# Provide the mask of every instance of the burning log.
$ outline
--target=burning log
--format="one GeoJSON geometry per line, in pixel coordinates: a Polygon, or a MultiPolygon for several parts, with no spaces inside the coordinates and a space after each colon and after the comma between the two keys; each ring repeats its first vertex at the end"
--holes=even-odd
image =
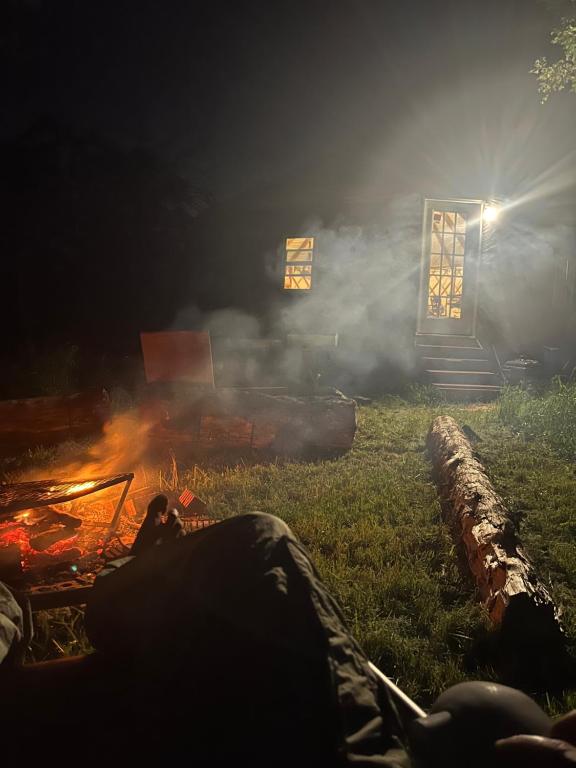
{"type": "Polygon", "coordinates": [[[82,550],[76,547],[71,547],[60,552],[51,554],[40,552],[31,553],[28,557],[30,567],[37,568],[48,568],[59,567],[66,564],[77,562],[82,555],[82,550]]]}
{"type": "Polygon", "coordinates": [[[76,529],[69,527],[64,527],[41,534],[38,536],[30,538],[30,546],[35,550],[39,552],[46,550],[54,544],[58,542],[67,540],[77,535],[76,529]]]}
{"type": "Polygon", "coordinates": [[[470,443],[454,419],[448,416],[440,416],[433,421],[428,436],[427,443],[438,483],[445,517],[451,526],[458,544],[462,545],[468,566],[494,626],[500,629],[501,640],[517,650],[521,648],[535,656],[542,655],[543,648],[563,645],[563,634],[559,619],[559,613],[546,587],[540,582],[520,540],[503,502],[494,489],[482,465],[475,456],[470,443]]]}
{"type": "Polygon", "coordinates": [[[69,514],[59,511],[51,506],[46,506],[31,510],[23,515],[16,516],[36,532],[40,533],[48,530],[58,525],[73,529],[82,526],[82,520],[69,514]]]}
{"type": "MultiPolygon", "coordinates": [[[[37,551],[44,551],[56,543],[76,536],[77,530],[82,524],[82,520],[71,515],[59,511],[50,506],[17,513],[14,516],[14,522],[10,523],[0,522],[0,542],[4,540],[10,544],[10,540],[26,551],[30,548],[37,551]]],[[[0,521],[2,517],[0,511],[0,521]]]]}
{"type": "Polygon", "coordinates": [[[83,438],[100,431],[110,416],[110,401],[107,391],[100,389],[95,389],[67,396],[33,398],[16,400],[0,401],[0,452],[2,453],[34,447],[41,444],[51,444],[66,440],[83,438]]]}

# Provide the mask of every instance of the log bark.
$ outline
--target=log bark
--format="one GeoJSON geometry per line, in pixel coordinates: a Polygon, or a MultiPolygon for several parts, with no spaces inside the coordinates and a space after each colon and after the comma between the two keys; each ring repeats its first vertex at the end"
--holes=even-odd
{"type": "Polygon", "coordinates": [[[330,451],[350,450],[356,432],[356,402],[339,394],[321,395],[303,397],[281,396],[238,390],[222,390],[212,394],[170,400],[165,398],[151,398],[143,407],[144,417],[154,424],[151,431],[152,440],[162,443],[168,443],[175,447],[184,444],[201,448],[228,448],[264,450],[279,454],[297,455],[307,450],[330,451]]]}
{"type": "Polygon", "coordinates": [[[103,425],[110,415],[110,401],[107,391],[100,389],[94,389],[67,396],[34,398],[17,400],[0,401],[0,453],[7,453],[40,445],[53,444],[67,440],[83,438],[100,431],[103,425]]]}
{"type": "Polygon", "coordinates": [[[506,639],[538,652],[552,643],[563,643],[563,634],[558,611],[547,589],[538,578],[534,568],[524,549],[503,501],[496,492],[468,440],[454,419],[448,416],[440,416],[433,421],[428,436],[427,442],[441,496],[444,515],[464,553],[471,573],[494,626],[499,628],[506,639]]]}

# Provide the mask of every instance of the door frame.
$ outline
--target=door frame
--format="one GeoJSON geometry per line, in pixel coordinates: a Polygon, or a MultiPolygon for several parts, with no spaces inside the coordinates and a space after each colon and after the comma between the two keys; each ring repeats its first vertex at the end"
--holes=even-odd
{"type": "Polygon", "coordinates": [[[418,302],[417,333],[429,334],[475,336],[478,302],[478,291],[479,273],[482,250],[482,225],[485,201],[480,199],[452,198],[425,198],[423,202],[422,246],[420,263],[420,286],[418,302]],[[455,319],[429,318],[427,314],[428,304],[428,292],[430,261],[431,219],[433,210],[470,211],[469,206],[475,206],[478,210],[477,243],[472,254],[465,253],[463,283],[462,312],[464,316],[464,304],[466,304],[466,313],[469,319],[455,319]]]}

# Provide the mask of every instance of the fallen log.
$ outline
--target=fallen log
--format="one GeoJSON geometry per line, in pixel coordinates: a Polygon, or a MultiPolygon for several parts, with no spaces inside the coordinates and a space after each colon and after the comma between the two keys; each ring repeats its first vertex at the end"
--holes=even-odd
{"type": "Polygon", "coordinates": [[[278,454],[298,455],[306,451],[340,451],[349,450],[354,439],[356,428],[356,402],[338,393],[310,396],[281,396],[242,390],[222,390],[212,393],[170,399],[163,397],[151,397],[143,404],[143,417],[153,425],[150,434],[152,442],[165,443],[175,446],[186,445],[203,449],[218,448],[249,449],[269,451],[278,454]]]}
{"type": "Polygon", "coordinates": [[[537,577],[535,570],[524,549],[504,503],[493,487],[481,463],[476,457],[468,440],[454,419],[448,416],[441,416],[434,419],[428,434],[427,443],[439,488],[445,518],[450,525],[457,541],[462,547],[468,566],[493,625],[499,629],[503,640],[511,643],[513,647],[541,654],[556,644],[563,644],[563,634],[558,611],[547,589],[537,577]]]}
{"type": "Polygon", "coordinates": [[[0,455],[41,445],[55,444],[67,440],[77,440],[99,432],[110,415],[110,401],[107,391],[100,389],[93,389],[66,396],[44,397],[15,400],[0,401],[0,455]]]}

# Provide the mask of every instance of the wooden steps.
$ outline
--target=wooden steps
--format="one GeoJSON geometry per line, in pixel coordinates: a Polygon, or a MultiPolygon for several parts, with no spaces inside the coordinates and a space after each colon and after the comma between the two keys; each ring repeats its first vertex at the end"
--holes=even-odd
{"type": "Polygon", "coordinates": [[[488,359],[468,358],[463,357],[453,358],[433,357],[421,356],[421,360],[424,364],[427,370],[452,370],[454,369],[464,371],[492,371],[492,361],[488,359]]]}
{"type": "Polygon", "coordinates": [[[501,390],[502,380],[494,355],[485,350],[476,337],[439,334],[427,334],[417,333],[415,339],[415,346],[419,361],[422,380],[440,390],[448,399],[456,401],[488,400],[496,398],[501,390]]]}

